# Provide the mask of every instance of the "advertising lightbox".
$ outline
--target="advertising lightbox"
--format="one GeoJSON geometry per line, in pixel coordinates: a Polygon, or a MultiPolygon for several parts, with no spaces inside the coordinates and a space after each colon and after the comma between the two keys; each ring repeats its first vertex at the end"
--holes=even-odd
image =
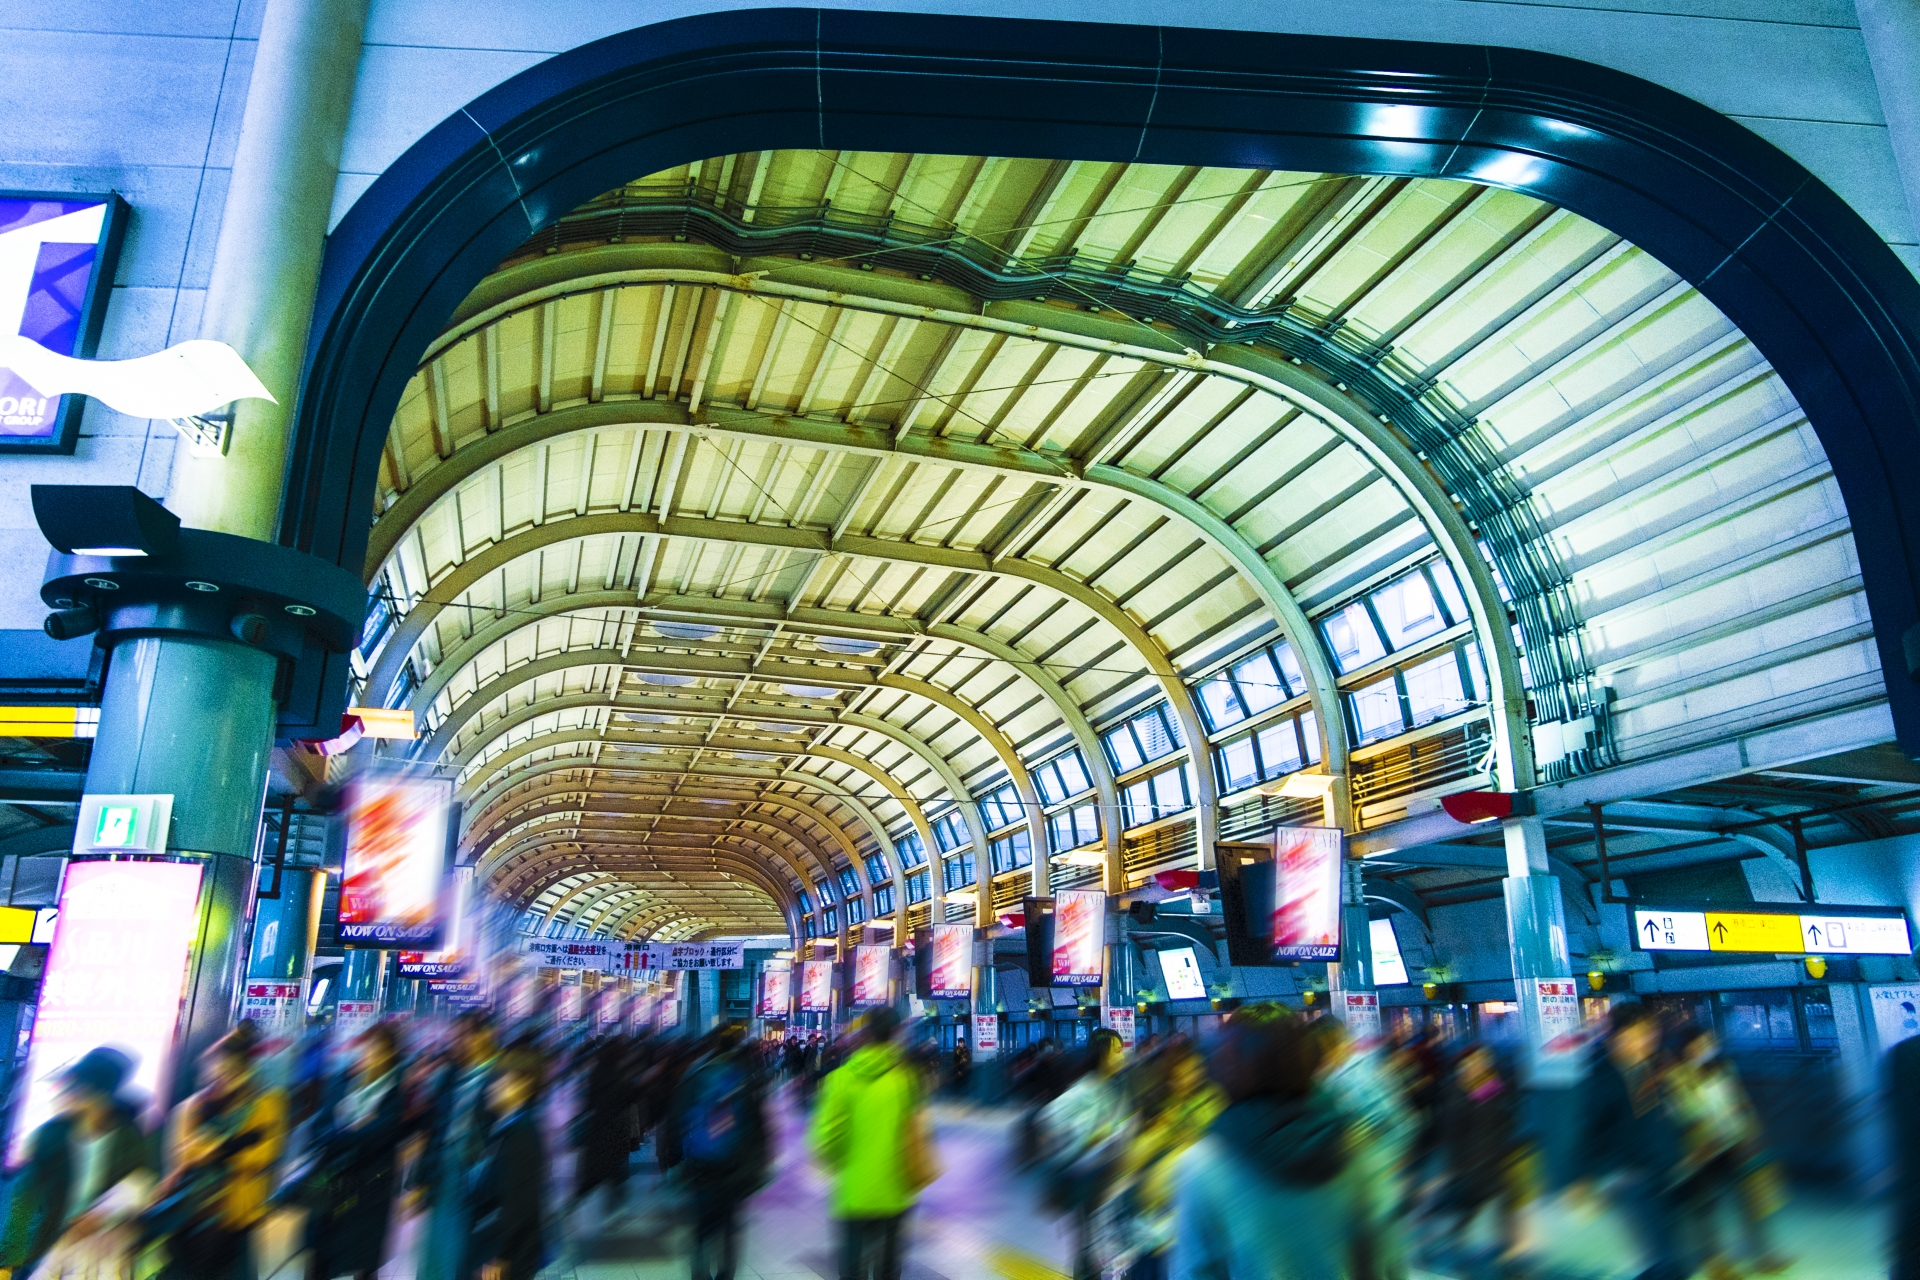
{"type": "Polygon", "coordinates": [[[1281,960],[1338,960],[1341,911],[1340,894],[1342,831],[1327,827],[1279,827],[1274,834],[1274,891],[1272,932],[1273,958],[1281,960]]]}
{"type": "Polygon", "coordinates": [[[424,951],[436,949],[443,943],[451,779],[417,775],[380,775],[359,778],[349,784],[345,811],[347,831],[339,915],[339,937],[345,944],[424,951]]]}
{"type": "Polygon", "coordinates": [[[1098,986],[1103,978],[1105,942],[1105,893],[1100,891],[1059,891],[1054,897],[1051,975],[1054,986],[1098,986]]]}
{"type": "Polygon", "coordinates": [[[825,960],[812,960],[801,963],[801,1010],[809,1012],[829,1012],[832,1008],[832,997],[834,962],[825,960]]]}
{"type": "Polygon", "coordinates": [[[850,1003],[856,1007],[873,1007],[888,1004],[891,996],[891,948],[886,945],[862,945],[853,946],[853,971],[850,1003]]]}
{"type": "Polygon", "coordinates": [[[1159,958],[1169,1000],[1197,1000],[1208,998],[1205,984],[1193,947],[1184,947],[1160,951],[1159,958]]]}
{"type": "Polygon", "coordinates": [[[973,927],[961,924],[934,924],[929,927],[927,954],[923,961],[928,967],[927,999],[970,999],[973,993],[973,927]]]}
{"type": "Polygon", "coordinates": [[[1369,921],[1369,936],[1375,986],[1406,985],[1410,980],[1391,920],[1383,919],[1369,921]]]}
{"type": "Polygon", "coordinates": [[[72,453],[76,438],[82,399],[38,373],[42,386],[25,377],[26,368],[65,370],[57,382],[71,381],[72,362],[94,356],[128,206],[115,196],[0,193],[0,452],[72,453]]]}
{"type": "Polygon", "coordinates": [[[12,1160],[19,1163],[32,1132],[52,1115],[61,1072],[93,1048],[105,1045],[126,1053],[134,1063],[128,1090],[163,1106],[160,1092],[173,1044],[198,917],[197,908],[202,869],[196,862],[75,862],[67,871],[40,997],[27,1066],[27,1086],[20,1113],[14,1118],[12,1160]]]}
{"type": "Polygon", "coordinates": [[[764,1019],[785,1020],[789,1015],[792,1002],[792,972],[786,969],[768,969],[763,972],[758,1016],[764,1019]]]}

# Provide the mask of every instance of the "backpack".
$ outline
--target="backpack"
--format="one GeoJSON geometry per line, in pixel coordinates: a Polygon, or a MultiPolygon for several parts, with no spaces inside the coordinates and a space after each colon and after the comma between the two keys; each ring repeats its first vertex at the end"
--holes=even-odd
{"type": "Polygon", "coordinates": [[[750,1138],[751,1104],[745,1074],[731,1061],[709,1064],[696,1078],[694,1096],[684,1115],[681,1139],[682,1157],[693,1165],[732,1166],[746,1154],[750,1138]]]}

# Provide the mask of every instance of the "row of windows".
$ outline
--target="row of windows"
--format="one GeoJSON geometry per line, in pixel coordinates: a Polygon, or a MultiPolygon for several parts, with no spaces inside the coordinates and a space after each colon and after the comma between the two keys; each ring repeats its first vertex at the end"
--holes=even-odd
{"type": "Polygon", "coordinates": [[[1339,673],[1346,674],[1468,620],[1466,604],[1450,568],[1438,558],[1397,577],[1320,621],[1321,631],[1339,673]]]}
{"type": "Polygon", "coordinates": [[[861,892],[861,885],[857,874],[851,866],[837,869],[837,878],[843,900],[851,901],[857,898],[861,892]]]}
{"type": "Polygon", "coordinates": [[[1051,853],[1057,853],[1097,842],[1101,836],[1098,801],[1088,801],[1071,809],[1051,815],[1047,820],[1049,849],[1051,853]]]}
{"type": "Polygon", "coordinates": [[[996,789],[980,800],[979,806],[988,831],[994,831],[1025,821],[1024,807],[1014,786],[1010,782],[996,789]]]}
{"type": "Polygon", "coordinates": [[[896,847],[903,867],[909,868],[919,866],[927,861],[927,852],[919,835],[915,832],[909,832],[895,841],[896,847]]]}
{"type": "Polygon", "coordinates": [[[1115,772],[1122,774],[1178,751],[1182,746],[1167,708],[1162,704],[1143,712],[1102,735],[1102,740],[1115,772]]]}
{"type": "Polygon", "coordinates": [[[1085,760],[1077,747],[1037,767],[1032,773],[1043,803],[1050,806],[1061,803],[1093,788],[1094,784],[1086,767],[1085,760]]]}
{"type": "Polygon", "coordinates": [[[1000,839],[992,841],[989,846],[990,862],[993,873],[997,875],[1031,865],[1033,858],[1030,833],[1024,829],[1019,829],[1000,839]]]}
{"type": "Polygon", "coordinates": [[[1121,804],[1127,828],[1138,826],[1185,810],[1191,806],[1191,788],[1188,775],[1191,768],[1189,764],[1163,771],[1125,787],[1121,793],[1121,804]]]}
{"type": "Polygon", "coordinates": [[[1394,671],[1344,696],[1357,741],[1364,744],[1396,736],[1428,723],[1466,710],[1480,700],[1475,691],[1481,680],[1477,644],[1468,641],[1394,671]]]}
{"type": "Polygon", "coordinates": [[[1294,649],[1283,639],[1237,661],[1228,668],[1201,682],[1196,688],[1200,709],[1211,731],[1223,729],[1308,692],[1294,649]]]}
{"type": "Polygon", "coordinates": [[[1254,732],[1225,743],[1218,748],[1215,758],[1221,793],[1232,793],[1265,781],[1270,781],[1320,761],[1320,735],[1315,712],[1305,711],[1265,726],[1254,732]]]}

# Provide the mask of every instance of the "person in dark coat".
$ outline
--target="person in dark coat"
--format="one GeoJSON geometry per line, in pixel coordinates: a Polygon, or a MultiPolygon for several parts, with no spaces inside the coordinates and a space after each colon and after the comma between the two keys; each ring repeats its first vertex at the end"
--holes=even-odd
{"type": "Polygon", "coordinates": [[[1456,1246],[1488,1204],[1495,1205],[1503,1254],[1512,1257],[1519,1248],[1518,1196],[1515,1191],[1514,1166],[1521,1152],[1515,1089],[1501,1076],[1493,1049],[1478,1044],[1467,1050],[1440,1089],[1437,1122],[1438,1143],[1444,1160],[1445,1182],[1435,1216],[1450,1220],[1451,1234],[1456,1246]]]}
{"type": "Polygon", "coordinates": [[[118,1185],[144,1172],[151,1179],[155,1169],[154,1149],[120,1092],[133,1064],[127,1056],[110,1048],[96,1048],[77,1060],[64,1074],[54,1116],[36,1129],[30,1140],[28,1161],[12,1182],[0,1244],[0,1266],[26,1277],[70,1228],[84,1227],[87,1211],[118,1185]]]}
{"type": "Polygon", "coordinates": [[[612,1207],[617,1210],[623,1200],[630,1171],[629,1162],[636,1091],[625,1044],[617,1038],[608,1038],[594,1049],[588,1065],[583,1101],[576,1132],[578,1153],[573,1200],[576,1207],[600,1187],[608,1187],[612,1207]]]}
{"type": "Polygon", "coordinates": [[[679,1084],[660,1137],[661,1168],[674,1172],[691,1194],[695,1216],[692,1255],[692,1280],[731,1280],[738,1262],[741,1205],[766,1184],[770,1165],[770,1145],[762,1082],[755,1054],[741,1042],[739,1027],[726,1027],[714,1035],[709,1055],[690,1069],[679,1084]]]}
{"type": "Polygon", "coordinates": [[[307,1226],[308,1280],[328,1280],[347,1273],[359,1280],[374,1280],[384,1259],[396,1191],[398,1151],[408,1129],[398,1041],[392,1026],[380,1023],[362,1036],[359,1063],[350,1088],[327,1109],[314,1140],[316,1179],[307,1226]]]}
{"type": "Polygon", "coordinates": [[[466,1184],[466,1209],[471,1229],[460,1277],[484,1280],[532,1280],[541,1267],[545,1239],[544,1202],[550,1173],[536,1105],[545,1068],[538,1050],[526,1044],[506,1050],[495,1065],[488,1089],[489,1111],[494,1118],[466,1184]]]}
{"type": "Polygon", "coordinates": [[[1584,1151],[1589,1178],[1611,1178],[1611,1198],[1642,1244],[1641,1256],[1649,1261],[1640,1280],[1683,1280],[1695,1270],[1684,1258],[1674,1185],[1683,1152],[1679,1130],[1663,1102],[1661,1080],[1663,1065],[1657,1054],[1660,1029],[1641,1004],[1624,1004],[1613,1007],[1609,1032],[1591,1069],[1585,1096],[1584,1151]]]}
{"type": "Polygon", "coordinates": [[[1892,1146],[1895,1153],[1896,1175],[1893,1194],[1894,1206],[1892,1280],[1920,1280],[1920,1035],[1900,1041],[1888,1055],[1889,1110],[1892,1124],[1892,1146]]]}

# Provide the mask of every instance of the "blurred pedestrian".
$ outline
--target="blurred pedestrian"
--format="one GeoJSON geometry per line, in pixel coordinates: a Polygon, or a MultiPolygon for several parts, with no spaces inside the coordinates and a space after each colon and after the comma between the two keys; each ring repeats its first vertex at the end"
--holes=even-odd
{"type": "Polygon", "coordinates": [[[345,1091],[319,1113],[312,1142],[312,1174],[301,1198],[309,1208],[306,1230],[308,1280],[328,1280],[347,1273],[359,1280],[374,1280],[385,1257],[396,1192],[398,1151],[407,1134],[407,1108],[398,1037],[392,1025],[382,1022],[360,1036],[359,1058],[345,1091]]]}
{"type": "Polygon", "coordinates": [[[469,1226],[465,1189],[466,1174],[474,1167],[492,1125],[486,1090],[497,1051],[491,1023],[479,1011],[469,1011],[456,1020],[453,1051],[434,1088],[433,1119],[424,1158],[424,1191],[430,1208],[417,1272],[418,1280],[470,1280],[457,1271],[466,1250],[469,1226]]]}
{"type": "Polygon", "coordinates": [[[899,1280],[902,1268],[904,1219],[937,1173],[922,1106],[924,1086],[894,1041],[901,1020],[895,1011],[884,1006],[865,1015],[861,1046],[824,1081],[808,1138],[814,1154],[832,1180],[828,1213],[840,1224],[839,1280],[899,1280]]]}
{"type": "Polygon", "coordinates": [[[492,1119],[465,1180],[466,1217],[471,1226],[460,1275],[485,1280],[532,1280],[542,1265],[545,1242],[545,1205],[549,1176],[545,1143],[536,1106],[546,1071],[540,1052],[528,1043],[510,1047],[490,1068],[486,1102],[492,1119]]]}
{"type": "Polygon", "coordinates": [[[629,1069],[627,1046],[616,1038],[607,1038],[593,1048],[587,1065],[584,1095],[575,1123],[575,1145],[578,1152],[572,1197],[575,1210],[598,1189],[606,1188],[607,1217],[623,1207],[629,1177],[635,1084],[629,1069]]]}
{"type": "Polygon", "coordinates": [[[740,1210],[745,1200],[766,1185],[771,1159],[763,1089],[738,1027],[726,1027],[714,1035],[707,1055],[683,1077],[664,1125],[660,1145],[662,1170],[672,1170],[691,1194],[693,1214],[692,1280],[732,1280],[739,1258],[740,1210]]]}
{"type": "Polygon", "coordinates": [[[968,1095],[972,1072],[972,1055],[967,1041],[962,1035],[956,1041],[952,1056],[952,1091],[956,1096],[964,1098],[968,1095]]]}
{"type": "Polygon", "coordinates": [[[1894,1222],[1892,1280],[1920,1280],[1920,1034],[1900,1041],[1888,1055],[1886,1083],[1887,1104],[1891,1119],[1891,1143],[1895,1161],[1893,1197],[1894,1222]]]}
{"type": "Polygon", "coordinates": [[[1179,1158],[1174,1175],[1176,1228],[1172,1272],[1176,1280],[1247,1280],[1338,1280],[1364,1276],[1363,1200],[1349,1171],[1354,1122],[1316,1086],[1321,1050],[1300,1019],[1281,1005],[1262,1003],[1234,1012],[1214,1046],[1209,1070],[1231,1100],[1204,1138],[1179,1158]]]}
{"type": "Polygon", "coordinates": [[[252,1022],[242,1022],[202,1055],[201,1063],[206,1085],[179,1105],[173,1116],[170,1171],[158,1194],[171,1206],[163,1218],[169,1277],[185,1280],[252,1280],[253,1268],[249,1242],[251,1233],[267,1212],[287,1132],[285,1100],[280,1092],[261,1083],[254,1058],[259,1036],[252,1022]]]}
{"type": "MultiPolygon", "coordinates": [[[[1584,1147],[1588,1179],[1606,1179],[1613,1202],[1639,1242],[1646,1265],[1641,1280],[1683,1280],[1695,1270],[1684,1258],[1675,1182],[1681,1155],[1680,1134],[1662,1097],[1657,1023],[1640,1004],[1620,1004],[1612,1008],[1608,1033],[1591,1068],[1585,1098],[1584,1147]]],[[[1583,1198],[1589,1190],[1585,1181],[1575,1187],[1575,1198],[1583,1198]]]]}
{"type": "Polygon", "coordinates": [[[1101,1271],[1095,1231],[1095,1215],[1114,1188],[1126,1147],[1131,1110],[1125,1087],[1118,1076],[1125,1061],[1123,1042],[1110,1028],[1098,1028],[1088,1037],[1082,1074],[1043,1110],[1040,1117],[1048,1205],[1070,1216],[1074,1238],[1074,1276],[1079,1280],[1101,1271]]]}
{"type": "Polygon", "coordinates": [[[12,1179],[4,1229],[0,1234],[0,1276],[29,1276],[39,1264],[47,1275],[95,1274],[104,1280],[131,1275],[135,1216],[144,1207],[155,1183],[153,1148],[121,1091],[132,1068],[132,1060],[115,1049],[102,1047],[83,1055],[62,1073],[53,1117],[36,1129],[29,1140],[27,1163],[12,1179]]]}
{"type": "Polygon", "coordinates": [[[1442,1085],[1438,1120],[1444,1179],[1433,1212],[1445,1232],[1443,1248],[1457,1258],[1473,1224],[1488,1207],[1493,1207],[1502,1266],[1515,1264],[1520,1247],[1518,1166],[1521,1153],[1517,1092],[1501,1073],[1493,1049],[1481,1043],[1468,1047],[1442,1085]]]}
{"type": "Polygon", "coordinates": [[[1745,1261],[1763,1275],[1784,1270],[1791,1262],[1768,1247],[1765,1219],[1773,1207],[1769,1189],[1777,1176],[1763,1148],[1761,1124],[1731,1064],[1727,1061],[1711,1031],[1690,1025],[1676,1037],[1676,1059],[1665,1077],[1666,1099],[1680,1128],[1683,1149],[1677,1184],[1685,1207],[1684,1221],[1695,1237],[1691,1252],[1704,1259],[1709,1280],[1737,1280],[1739,1273],[1722,1247],[1719,1223],[1725,1206],[1732,1205],[1739,1215],[1745,1261]]]}
{"type": "Polygon", "coordinates": [[[1179,1155],[1203,1138],[1228,1103],[1225,1094],[1207,1078],[1204,1062],[1188,1043],[1181,1041],[1144,1060],[1137,1096],[1140,1123],[1126,1150],[1122,1171],[1126,1189],[1120,1200],[1126,1242],[1122,1252],[1129,1280],[1163,1280],[1168,1275],[1176,1228],[1173,1177],[1179,1155]]]}
{"type": "Polygon", "coordinates": [[[1363,1199],[1362,1266],[1382,1280],[1401,1280],[1409,1274],[1411,1262],[1406,1209],[1405,1173],[1421,1125],[1394,1074],[1375,1047],[1362,1048],[1339,1019],[1326,1016],[1308,1025],[1320,1057],[1317,1088],[1354,1123],[1352,1153],[1357,1190],[1363,1199]]]}

